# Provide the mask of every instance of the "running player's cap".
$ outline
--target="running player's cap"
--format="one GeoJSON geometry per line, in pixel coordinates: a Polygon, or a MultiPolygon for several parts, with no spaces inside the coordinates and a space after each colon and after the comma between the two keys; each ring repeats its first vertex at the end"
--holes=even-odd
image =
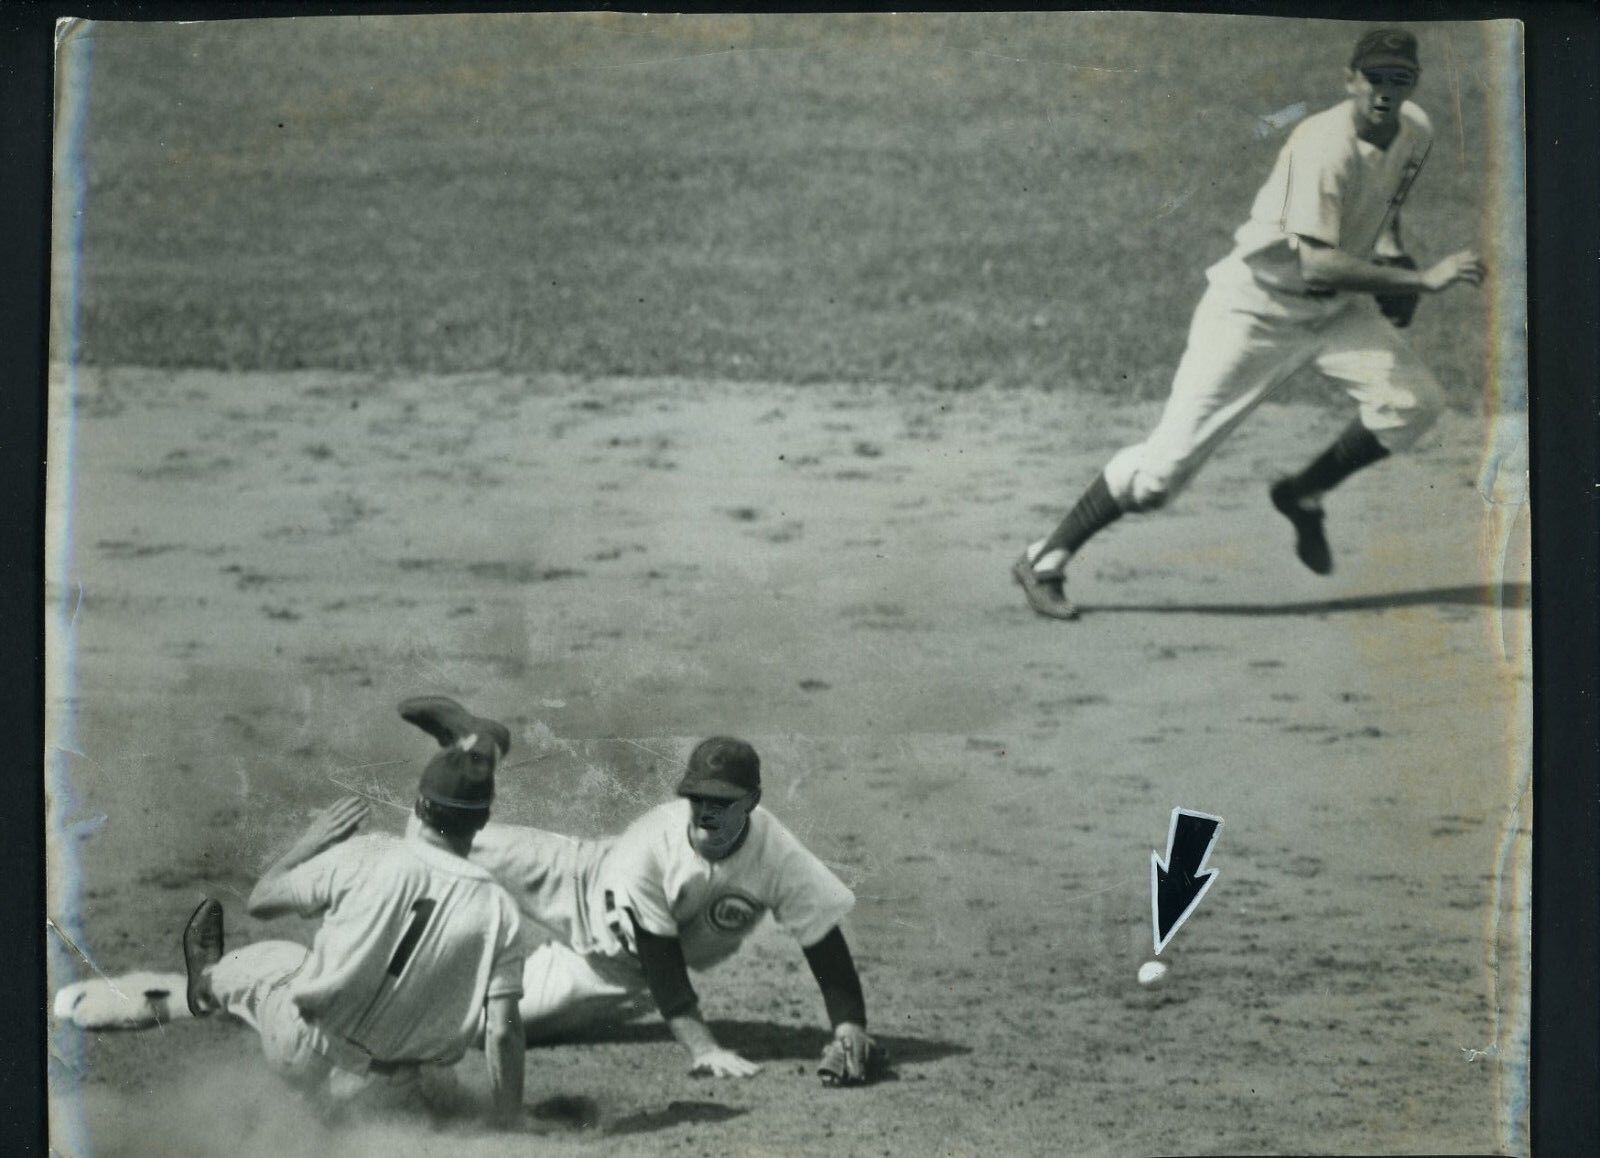
{"type": "Polygon", "coordinates": [[[1374,29],[1363,34],[1356,43],[1350,62],[1350,67],[1355,70],[1384,67],[1402,67],[1419,70],[1418,47],[1416,37],[1407,30],[1392,27],[1374,29]]]}
{"type": "Polygon", "coordinates": [[[485,810],[490,808],[494,794],[495,757],[492,747],[464,748],[458,745],[439,752],[426,764],[418,791],[422,797],[435,804],[456,809],[485,810]]]}
{"type": "Polygon", "coordinates": [[[760,759],[754,748],[745,741],[729,737],[712,737],[701,742],[690,755],[686,771],[676,790],[680,796],[699,796],[731,800],[740,799],[760,788],[760,759]]]}

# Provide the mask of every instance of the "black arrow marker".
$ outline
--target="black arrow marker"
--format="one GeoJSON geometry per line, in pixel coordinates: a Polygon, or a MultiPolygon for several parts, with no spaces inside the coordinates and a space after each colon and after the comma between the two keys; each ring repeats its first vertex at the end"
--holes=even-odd
{"type": "Polygon", "coordinates": [[[1216,876],[1215,871],[1205,871],[1205,863],[1223,822],[1221,817],[1177,807],[1172,811],[1165,862],[1154,849],[1151,856],[1151,902],[1154,931],[1154,952],[1159,955],[1213,884],[1216,876]]]}

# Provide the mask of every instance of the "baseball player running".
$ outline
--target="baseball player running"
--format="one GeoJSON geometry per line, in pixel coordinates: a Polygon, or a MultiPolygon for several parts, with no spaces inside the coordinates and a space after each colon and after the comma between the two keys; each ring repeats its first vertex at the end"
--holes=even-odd
{"type": "Polygon", "coordinates": [[[467,858],[476,834],[489,819],[497,751],[509,747],[509,733],[490,722],[475,721],[455,704],[420,704],[413,722],[456,738],[424,768],[414,808],[415,823],[403,841],[378,835],[351,839],[367,817],[367,804],[355,797],[343,799],[316,817],[302,837],[265,872],[247,901],[250,914],[264,919],[292,913],[323,918],[309,950],[291,941],[263,941],[224,954],[223,906],[208,898],[196,909],[182,936],[190,1014],[228,1013],[257,1029],[268,1063],[295,1086],[332,1105],[405,1106],[418,1098],[423,1067],[453,1065],[483,1028],[493,1094],[493,1120],[504,1127],[517,1123],[522,1112],[525,1048],[519,1005],[524,950],[518,908],[490,874],[467,858]]]}
{"type": "Polygon", "coordinates": [[[1410,446],[1435,421],[1443,391],[1395,327],[1407,325],[1418,295],[1439,293],[1456,284],[1479,285],[1486,269],[1477,253],[1463,249],[1420,271],[1401,249],[1400,209],[1427,156],[1433,133],[1425,113],[1409,100],[1420,75],[1417,40],[1409,31],[1384,27],[1360,36],[1345,72],[1346,101],[1303,120],[1291,134],[1236,237],[1233,252],[1207,270],[1209,286],[1196,309],[1168,402],[1155,429],[1143,442],[1117,452],[1052,534],[1029,545],[1012,570],[1032,610],[1046,617],[1071,620],[1078,613],[1064,591],[1066,565],[1093,535],[1126,513],[1157,510],[1175,497],[1234,428],[1295,371],[1309,365],[1343,388],[1358,404],[1358,417],[1300,473],[1274,483],[1268,498],[1294,529],[1296,555],[1313,573],[1328,574],[1334,565],[1324,528],[1323,495],[1356,471],[1410,446]]]}
{"type": "Polygon", "coordinates": [[[526,917],[554,938],[532,950],[522,972],[521,1018],[529,1041],[549,1040],[601,1024],[622,1022],[656,1008],[690,1058],[691,1072],[720,1077],[751,1077],[762,1067],[719,1045],[702,1017],[688,968],[709,969],[731,958],[767,912],[798,941],[819,986],[834,1033],[817,1071],[826,1084],[850,1084],[874,1077],[884,1055],[868,1034],[862,986],[839,923],[855,904],[852,892],[778,820],[758,807],[761,798],[760,761],[755,749],[743,740],[714,736],[695,747],[677,790],[678,800],[656,806],[612,839],[582,840],[533,828],[488,824],[473,846],[471,858],[508,888],[526,917]]]}

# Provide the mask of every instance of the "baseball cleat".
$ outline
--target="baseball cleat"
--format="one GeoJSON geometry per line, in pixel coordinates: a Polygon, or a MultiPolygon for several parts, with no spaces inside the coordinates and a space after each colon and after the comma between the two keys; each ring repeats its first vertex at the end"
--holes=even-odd
{"type": "Polygon", "coordinates": [[[1078,610],[1065,595],[1065,573],[1042,574],[1037,571],[1025,553],[1013,566],[1012,575],[1022,588],[1028,604],[1033,611],[1042,616],[1060,620],[1072,620],[1078,618],[1078,610]]]}
{"type": "Polygon", "coordinates": [[[471,746],[475,747],[489,739],[504,757],[511,745],[511,734],[507,727],[495,720],[474,716],[455,700],[442,696],[418,696],[403,700],[398,707],[402,718],[420,728],[436,739],[442,747],[449,747],[476,738],[471,746]]]}
{"type": "Polygon", "coordinates": [[[204,970],[218,962],[224,954],[224,929],[222,904],[209,896],[201,901],[187,922],[182,935],[182,947],[186,971],[186,1000],[189,1011],[195,1017],[205,1016],[215,1008],[215,1004],[206,991],[204,970]]]}
{"type": "Polygon", "coordinates": [[[1269,492],[1272,505],[1292,523],[1296,534],[1295,553],[1304,565],[1318,575],[1327,575],[1333,571],[1333,559],[1324,529],[1325,514],[1320,506],[1304,507],[1291,490],[1289,480],[1285,479],[1274,484],[1269,492]]]}

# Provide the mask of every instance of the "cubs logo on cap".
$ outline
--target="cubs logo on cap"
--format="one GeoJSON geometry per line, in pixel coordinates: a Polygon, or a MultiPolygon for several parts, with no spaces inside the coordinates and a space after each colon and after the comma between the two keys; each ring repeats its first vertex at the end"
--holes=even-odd
{"type": "Polygon", "coordinates": [[[677,788],[677,795],[734,800],[741,799],[760,787],[760,761],[755,749],[748,743],[740,739],[718,736],[702,741],[691,754],[686,771],[677,788]]]}
{"type": "Polygon", "coordinates": [[[1358,39],[1351,57],[1350,68],[1357,70],[1382,67],[1401,67],[1419,70],[1418,45],[1415,36],[1407,30],[1396,28],[1379,28],[1367,32],[1358,39]]]}

